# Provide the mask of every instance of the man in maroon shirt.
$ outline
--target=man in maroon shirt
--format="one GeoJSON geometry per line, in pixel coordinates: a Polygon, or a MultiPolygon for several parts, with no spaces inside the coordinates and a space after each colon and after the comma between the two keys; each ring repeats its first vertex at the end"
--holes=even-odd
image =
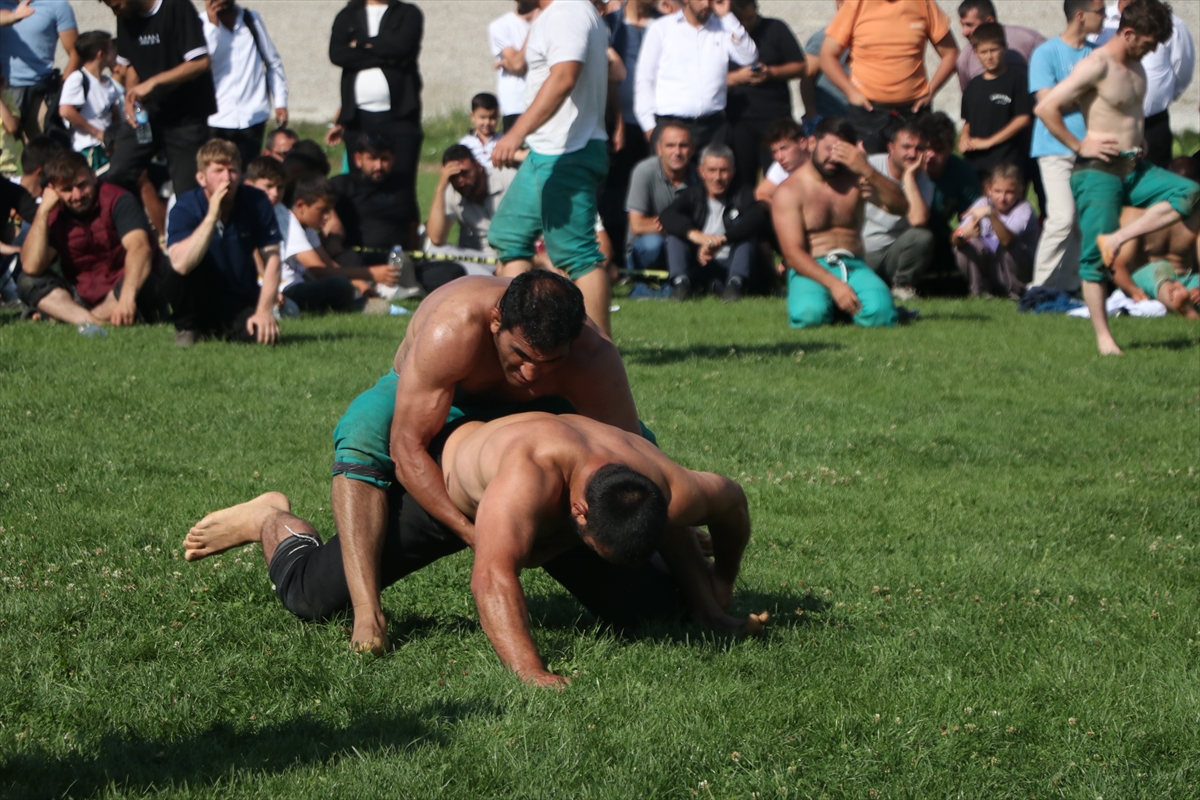
{"type": "Polygon", "coordinates": [[[60,155],[46,165],[44,172],[45,187],[39,209],[33,219],[21,252],[22,272],[18,277],[18,293],[23,303],[45,314],[80,327],[81,332],[99,322],[117,326],[130,325],[139,320],[156,321],[159,315],[158,284],[153,273],[161,258],[144,211],[134,196],[113,184],[100,183],[83,155],[73,152],[60,155]],[[49,271],[49,267],[58,258],[62,264],[62,275],[49,271]]]}

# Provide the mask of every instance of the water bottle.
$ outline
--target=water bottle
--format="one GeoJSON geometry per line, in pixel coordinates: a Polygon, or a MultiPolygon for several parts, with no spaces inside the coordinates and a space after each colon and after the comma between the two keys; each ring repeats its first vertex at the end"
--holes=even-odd
{"type": "Polygon", "coordinates": [[[153,141],[153,136],[148,113],[139,101],[135,101],[134,106],[135,127],[136,131],[136,138],[139,145],[150,145],[153,141]]]}

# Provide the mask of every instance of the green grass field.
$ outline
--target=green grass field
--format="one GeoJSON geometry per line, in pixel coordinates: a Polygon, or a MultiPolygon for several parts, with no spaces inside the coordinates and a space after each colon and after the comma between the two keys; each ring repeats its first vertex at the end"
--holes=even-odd
{"type": "Polygon", "coordinates": [[[1200,796],[1200,603],[1196,553],[1200,526],[1200,330],[1182,319],[1115,321],[1125,359],[1098,359],[1086,321],[1018,315],[1006,301],[921,301],[922,320],[897,330],[788,330],[780,300],[678,304],[622,299],[613,323],[642,415],[678,462],[735,476],[746,488],[755,527],[733,609],[771,611],[774,621],[762,639],[729,642],[683,626],[624,640],[596,627],[567,594],[538,572],[525,575],[537,641],[551,668],[576,677],[563,694],[523,687],[499,662],[480,628],[468,586],[469,552],[444,560],[384,593],[395,652],[379,660],[350,654],[345,624],[304,624],[276,601],[256,546],[193,565],[181,560],[181,537],[202,514],[275,488],[328,534],[331,428],[351,399],[385,371],[405,327],[402,318],[330,317],[284,321],[278,349],[207,343],[179,352],[168,326],[115,331],[105,340],[83,340],[70,326],[0,321],[0,797],[962,797],[1179,798],[1200,796]]]}

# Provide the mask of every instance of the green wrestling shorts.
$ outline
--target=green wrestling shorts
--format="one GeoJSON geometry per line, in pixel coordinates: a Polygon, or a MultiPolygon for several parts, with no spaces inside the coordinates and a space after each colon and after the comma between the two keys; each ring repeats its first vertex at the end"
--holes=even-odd
{"type": "MultiPolygon", "coordinates": [[[[354,399],[334,430],[334,445],[335,451],[332,476],[344,475],[348,478],[365,482],[386,490],[396,481],[395,465],[390,455],[390,435],[395,408],[398,375],[393,368],[372,387],[354,399]]],[[[475,406],[466,404],[452,406],[445,423],[450,424],[464,417],[487,421],[518,413],[535,412],[567,414],[576,412],[573,405],[561,396],[547,396],[530,402],[475,406]]],[[[642,436],[657,445],[655,435],[642,424],[642,436]]]]}
{"type": "Polygon", "coordinates": [[[1162,284],[1168,281],[1177,281],[1190,290],[1200,286],[1200,273],[1193,271],[1183,276],[1179,276],[1168,261],[1157,261],[1144,266],[1133,273],[1131,277],[1136,286],[1146,293],[1149,299],[1158,300],[1157,293],[1162,284]]]}

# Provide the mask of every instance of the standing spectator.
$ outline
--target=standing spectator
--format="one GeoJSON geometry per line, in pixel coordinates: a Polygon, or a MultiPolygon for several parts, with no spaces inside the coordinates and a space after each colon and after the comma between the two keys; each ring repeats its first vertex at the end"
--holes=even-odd
{"type": "Polygon", "coordinates": [[[273,314],[280,282],[280,244],[282,237],[272,205],[264,192],[240,182],[240,154],[235,144],[215,138],[205,143],[195,157],[200,187],[179,196],[169,215],[168,242],[171,269],[166,273],[165,290],[173,311],[177,346],[188,347],[204,336],[217,335],[240,341],[273,344],[279,339],[279,329],[273,314]],[[254,255],[257,251],[264,265],[261,287],[254,255]]]}
{"type": "Polygon", "coordinates": [[[20,128],[20,110],[15,98],[13,90],[8,88],[6,79],[0,75],[0,176],[7,178],[16,176],[20,174],[16,136],[20,128]]]}
{"type": "Polygon", "coordinates": [[[189,0],[102,0],[117,16],[118,61],[130,66],[125,75],[125,124],[118,128],[107,179],[135,192],[140,178],[157,153],[165,151],[173,187],[177,197],[198,187],[196,160],[198,150],[209,138],[208,117],[217,111],[208,47],[200,21],[189,0]],[[148,145],[138,143],[134,107],[140,102],[148,113],[153,139],[148,145]]]}
{"type": "Polygon", "coordinates": [[[981,186],[976,171],[962,158],[953,154],[956,135],[954,122],[942,112],[935,112],[927,115],[918,122],[926,173],[932,181],[935,189],[933,199],[929,204],[930,214],[928,225],[934,236],[934,264],[947,266],[953,262],[950,237],[952,219],[964,215],[981,195],[981,186]]]}
{"type": "Polygon", "coordinates": [[[773,159],[755,193],[755,198],[767,202],[772,200],[777,187],[802,165],[811,155],[808,145],[808,137],[804,136],[803,128],[791,117],[775,120],[767,128],[763,138],[763,143],[768,149],[773,159]]]}
{"type": "Polygon", "coordinates": [[[759,238],[770,223],[766,205],[754,199],[750,186],[734,187],[734,160],[732,150],[727,146],[713,143],[701,153],[699,171],[702,183],[683,190],[659,218],[666,236],[666,249],[672,300],[685,301],[692,296],[693,288],[712,288],[714,293],[720,292],[724,301],[738,301],[743,297],[753,264],[759,238]]]}
{"type": "Polygon", "coordinates": [[[508,275],[532,269],[535,241],[541,233],[550,261],[577,283],[583,294],[588,315],[608,334],[610,283],[603,266],[606,260],[596,244],[597,195],[608,168],[605,121],[609,69],[607,28],[592,3],[540,0],[541,12],[531,28],[525,51],[528,65],[526,96],[532,99],[527,110],[495,148],[492,161],[496,167],[512,166],[524,141],[530,151],[499,208],[489,231],[489,243],[497,252],[508,275]]]}
{"type": "Polygon", "coordinates": [[[298,134],[290,128],[280,127],[267,135],[262,155],[270,156],[280,162],[284,161],[299,140],[298,134]]]}
{"type": "Polygon", "coordinates": [[[408,196],[405,202],[416,208],[416,174],[424,135],[421,123],[421,99],[422,83],[418,60],[422,43],[424,18],[418,6],[399,0],[351,0],[335,18],[330,43],[330,60],[343,69],[341,84],[342,106],[336,122],[345,128],[347,142],[352,149],[361,141],[361,134],[382,134],[391,144],[394,158],[393,168],[403,175],[408,196]]]}
{"type": "Polygon", "coordinates": [[[499,106],[497,98],[489,93],[479,93],[472,98],[470,119],[473,129],[461,138],[458,143],[468,148],[476,160],[490,173],[492,167],[491,159],[495,146],[501,138],[496,132],[497,124],[499,120],[499,106]]]}
{"type": "Polygon", "coordinates": [[[661,16],[652,0],[628,0],[624,7],[606,16],[605,21],[610,30],[610,46],[622,60],[627,74],[618,87],[622,120],[624,127],[624,147],[611,154],[609,171],[600,198],[600,213],[605,226],[618,248],[631,244],[631,232],[627,229],[626,202],[629,191],[631,175],[637,165],[651,154],[646,137],[638,122],[635,105],[636,73],[643,41],[650,24],[661,16]]]}
{"type": "Polygon", "coordinates": [[[732,0],[731,10],[749,34],[757,49],[759,58],[755,64],[728,72],[727,82],[729,87],[727,110],[731,125],[732,146],[735,154],[735,172],[746,185],[756,185],[760,171],[766,171],[773,162],[764,137],[769,126],[778,119],[792,119],[793,113],[789,81],[805,77],[806,65],[804,53],[788,25],[782,20],[760,17],[757,0],[732,0]]]}
{"type": "MultiPolygon", "coordinates": [[[[1046,40],[1040,33],[1027,27],[1004,24],[1003,29],[1008,49],[1004,56],[1004,63],[1010,68],[1019,68],[1027,72],[1034,51],[1046,40]]],[[[999,22],[992,0],[965,0],[957,7],[963,38],[971,43],[974,31],[982,24],[999,22]]],[[[964,91],[972,79],[983,73],[984,69],[980,59],[971,47],[965,47],[960,52],[955,66],[960,86],[964,91]]]]}
{"type": "Polygon", "coordinates": [[[147,218],[136,196],[112,184],[99,183],[84,154],[73,152],[59,155],[46,165],[44,176],[46,185],[41,203],[22,247],[22,274],[17,278],[20,298],[28,306],[58,320],[81,327],[80,333],[87,333],[90,325],[102,322],[118,326],[131,325],[138,321],[157,322],[160,310],[158,270],[161,257],[147,218]],[[62,275],[48,270],[56,258],[61,263],[62,275]]]}
{"type": "Polygon", "coordinates": [[[949,19],[933,0],[846,0],[828,26],[820,57],[821,71],[848,97],[849,121],[854,125],[868,153],[878,153],[886,149],[882,131],[894,114],[907,118],[926,112],[933,98],[953,73],[958,52],[950,27],[949,19]],[[933,44],[941,59],[932,79],[927,78],[924,58],[927,42],[933,44]],[[843,73],[839,60],[847,49],[850,54],[850,75],[843,73]]]}
{"type": "Polygon", "coordinates": [[[39,135],[48,127],[62,128],[58,116],[59,97],[64,77],[54,66],[56,46],[61,42],[68,59],[64,75],[68,76],[81,66],[75,46],[78,35],[76,20],[70,3],[61,0],[57,2],[20,3],[15,0],[0,0],[0,9],[20,17],[16,24],[0,27],[0,74],[7,80],[18,108],[17,116],[21,121],[19,137],[26,142],[39,135]]]}
{"type": "Polygon", "coordinates": [[[205,12],[200,16],[211,60],[218,110],[208,118],[212,136],[234,142],[238,146],[243,164],[247,164],[261,153],[266,121],[273,116],[278,126],[286,126],[288,119],[288,88],[281,58],[268,33],[261,17],[257,12],[241,8],[232,0],[205,0],[205,12]]]}
{"type": "Polygon", "coordinates": [[[119,125],[124,105],[122,89],[103,72],[116,65],[116,47],[111,35],[104,31],[92,31],[80,35],[76,42],[76,49],[82,63],[81,67],[64,80],[59,109],[60,115],[68,125],[72,135],[72,144],[75,151],[83,153],[92,169],[98,169],[108,164],[109,159],[105,145],[106,133],[112,125],[119,125]]]}
{"type": "Polygon", "coordinates": [[[662,270],[665,266],[666,252],[661,215],[675,200],[683,190],[697,183],[697,178],[690,164],[692,148],[690,129],[677,123],[666,123],[661,128],[656,146],[657,156],[645,159],[635,167],[631,176],[626,204],[629,220],[628,226],[630,234],[626,263],[629,270],[662,270]]]}
{"type": "MultiPolygon", "coordinates": [[[[1030,153],[1037,161],[1045,195],[1043,231],[1035,255],[1032,285],[1040,286],[1049,283],[1073,292],[1079,288],[1078,267],[1080,244],[1076,221],[1076,208],[1070,185],[1076,155],[1050,133],[1041,119],[1034,119],[1030,153]]],[[[1029,89],[1036,100],[1041,100],[1059,83],[1069,75],[1076,64],[1093,50],[1086,37],[1099,31],[1104,21],[1104,0],[1064,0],[1064,10],[1067,24],[1063,33],[1038,47],[1030,58],[1029,89]]],[[[1077,108],[1063,114],[1065,124],[1078,139],[1084,139],[1086,128],[1082,112],[1077,108]]]]}
{"type": "Polygon", "coordinates": [[[1028,131],[1032,120],[1032,102],[1028,89],[1028,76],[1024,67],[1011,67],[1006,62],[1005,28],[996,23],[984,23],[973,30],[971,45],[984,67],[984,72],[972,79],[964,91],[961,104],[961,115],[964,122],[959,139],[959,149],[982,178],[998,164],[1024,164],[1028,157],[1029,149],[1028,131]]]}
{"type": "MultiPolygon", "coordinates": [[[[804,123],[815,125],[816,120],[822,117],[832,117],[845,118],[848,113],[848,102],[844,93],[820,70],[820,53],[826,37],[826,30],[822,28],[813,34],[805,44],[806,68],[805,78],[801,81],[800,92],[804,107],[804,123]]],[[[844,74],[849,75],[849,50],[845,49],[838,60],[844,74]]],[[[841,8],[846,0],[836,0],[837,9],[841,8]]]]}
{"type": "Polygon", "coordinates": [[[330,253],[344,266],[373,266],[387,263],[389,251],[398,246],[407,249],[415,249],[417,228],[419,224],[419,209],[412,196],[409,178],[394,169],[394,150],[391,142],[381,135],[366,135],[353,150],[353,169],[332,179],[338,198],[335,209],[345,232],[334,244],[327,243],[330,253]],[[358,248],[361,252],[346,252],[343,258],[343,249],[358,248]]]}
{"type": "Polygon", "coordinates": [[[1031,205],[1025,198],[1027,187],[1019,167],[1004,163],[996,166],[990,173],[984,185],[985,193],[969,210],[954,233],[956,263],[969,282],[969,296],[974,297],[1000,296],[1019,301],[1032,274],[1033,257],[1039,232],[1038,222],[1031,205]]]}
{"type": "Polygon", "coordinates": [[[864,249],[864,262],[891,285],[894,299],[903,301],[916,297],[916,285],[932,264],[935,255],[934,236],[928,228],[935,187],[924,169],[925,157],[916,121],[909,120],[887,129],[884,134],[888,139],[887,152],[868,156],[868,163],[878,173],[901,187],[908,205],[907,213],[902,215],[892,213],[883,207],[872,203],[865,204],[861,233],[864,249]]]}
{"type": "Polygon", "coordinates": [[[725,14],[714,14],[714,0],[685,0],[682,10],[654,22],[647,30],[639,57],[636,77],[635,108],[640,127],[649,142],[657,125],[667,121],[680,121],[692,127],[694,153],[713,142],[728,143],[729,134],[726,113],[729,62],[745,67],[755,64],[759,56],[756,44],[725,4],[725,14]]]}
{"type": "Polygon", "coordinates": [[[506,133],[528,106],[525,97],[526,72],[525,45],[532,22],[539,12],[538,0],[517,0],[515,9],[491,22],[488,28],[490,50],[496,63],[497,75],[497,95],[506,133]]]}

